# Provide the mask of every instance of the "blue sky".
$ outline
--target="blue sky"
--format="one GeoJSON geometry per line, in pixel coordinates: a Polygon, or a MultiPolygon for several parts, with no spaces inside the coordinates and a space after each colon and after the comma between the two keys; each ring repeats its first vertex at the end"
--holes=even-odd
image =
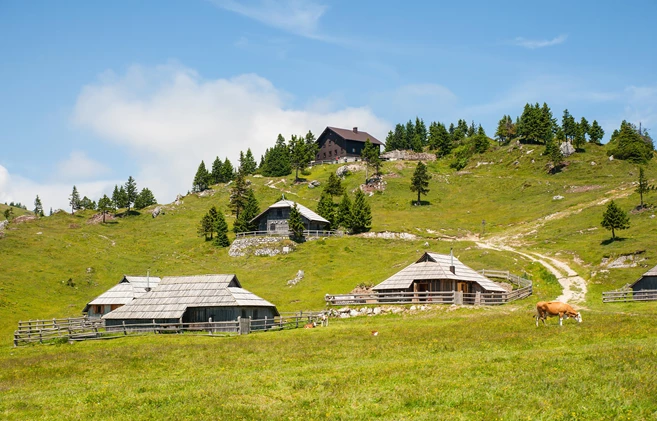
{"type": "Polygon", "coordinates": [[[519,115],[525,102],[547,102],[559,119],[565,107],[577,118],[597,119],[609,135],[623,118],[652,129],[657,126],[656,26],[657,2],[580,1],[531,3],[525,2],[427,2],[282,0],[96,1],[1,1],[0,11],[0,202],[19,201],[31,206],[38,193],[47,208],[65,208],[74,183],[83,195],[96,199],[132,175],[140,187],[151,187],[161,204],[172,201],[176,194],[188,191],[199,160],[212,161],[216,155],[235,162],[240,151],[250,147],[258,158],[280,133],[287,137],[312,130],[317,134],[327,125],[362,128],[383,140],[394,124],[419,116],[426,121],[452,122],[462,118],[482,124],[490,136],[503,114],[519,115]]]}

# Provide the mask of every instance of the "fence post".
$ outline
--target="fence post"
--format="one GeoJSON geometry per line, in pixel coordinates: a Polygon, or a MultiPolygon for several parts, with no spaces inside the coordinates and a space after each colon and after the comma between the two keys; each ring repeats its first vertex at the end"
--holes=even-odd
{"type": "Polygon", "coordinates": [[[125,326],[125,321],[122,321],[123,329],[124,336],[125,335],[127,335],[126,324],[125,326]]]}
{"type": "Polygon", "coordinates": [[[238,316],[237,320],[238,328],[238,335],[241,335],[242,333],[242,327],[241,320],[241,316],[238,316]]]}
{"type": "Polygon", "coordinates": [[[18,339],[19,337],[17,331],[15,331],[14,334],[14,347],[17,347],[18,343],[18,339]]]}
{"type": "Polygon", "coordinates": [[[477,291],[475,294],[475,305],[480,305],[481,303],[481,292],[477,291]]]}
{"type": "Polygon", "coordinates": [[[463,305],[463,292],[461,291],[455,291],[454,294],[454,304],[457,305],[463,305]]]}

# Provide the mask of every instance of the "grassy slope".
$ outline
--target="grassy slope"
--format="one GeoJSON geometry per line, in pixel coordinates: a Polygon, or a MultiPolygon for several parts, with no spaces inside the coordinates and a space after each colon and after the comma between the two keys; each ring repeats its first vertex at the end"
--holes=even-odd
{"type": "MultiPolygon", "coordinates": [[[[630,194],[637,176],[636,167],[624,162],[608,161],[602,148],[590,146],[588,152],[571,157],[569,166],[560,174],[546,175],[540,149],[525,146],[522,150],[503,148],[474,159],[466,174],[457,175],[442,162],[428,164],[433,177],[427,206],[410,206],[414,194],[407,189],[414,163],[394,162],[385,164],[387,190],[370,198],[374,215],[373,230],[408,231],[425,237],[414,242],[352,238],[308,242],[288,256],[230,258],[225,251],[195,237],[196,223],[213,203],[227,214],[227,188],[219,185],[214,197],[187,196],[182,205],[153,220],[148,212],[105,225],[88,225],[89,213],[55,216],[12,226],[0,243],[0,343],[8,345],[16,320],[78,314],[84,304],[117,282],[124,273],[162,275],[209,273],[237,273],[245,288],[275,303],[283,311],[323,307],[323,294],[346,292],[359,283],[377,283],[414,260],[424,249],[447,253],[452,246],[456,255],[474,268],[508,268],[517,273],[531,272],[536,282],[536,296],[518,305],[496,309],[445,311],[400,320],[395,317],[337,322],[330,330],[256,335],[239,339],[209,340],[202,338],[151,338],[71,346],[0,349],[0,390],[10,394],[0,410],[15,418],[38,417],[62,410],[70,419],[82,414],[120,417],[121,407],[142,418],[158,418],[184,408],[192,413],[265,419],[258,411],[271,407],[272,418],[319,417],[331,412],[334,418],[378,417],[396,419],[425,416],[433,409],[458,418],[489,418],[491,414],[510,419],[526,413],[533,419],[541,418],[538,409],[556,409],[560,418],[569,418],[569,408],[589,419],[655,414],[655,383],[642,373],[654,371],[655,341],[651,323],[657,311],[655,305],[601,305],[601,291],[619,287],[646,270],[642,267],[599,273],[602,256],[645,250],[646,267],[657,263],[654,247],[657,221],[647,212],[631,216],[632,229],[620,233],[626,240],[605,245],[610,233],[598,227],[605,205],[594,205],[606,196],[630,194]],[[592,275],[584,324],[575,328],[535,330],[529,315],[534,301],[557,296],[558,286],[544,271],[515,254],[481,250],[468,241],[451,242],[437,237],[444,235],[463,236],[481,232],[481,219],[487,220],[485,238],[537,231],[520,238],[523,248],[568,258],[584,277],[592,275]],[[365,334],[371,328],[392,332],[376,344],[365,334]],[[284,285],[301,268],[307,277],[293,289],[284,285]],[[600,185],[599,189],[569,194],[572,186],[600,185]],[[536,391],[535,368],[554,377],[539,380],[541,390],[536,391]],[[541,218],[560,212],[567,216],[541,222],[541,218]],[[620,389],[603,386],[618,379],[623,383],[620,389]],[[180,388],[184,392],[168,398],[169,391],[180,388]],[[74,288],[64,285],[69,277],[77,284],[74,288]],[[37,409],[21,408],[20,399],[37,409]],[[477,161],[495,164],[476,166],[477,161]]],[[[290,176],[282,187],[290,197],[314,209],[321,190],[292,185],[290,176]]],[[[251,178],[262,207],[274,202],[282,192],[265,186],[266,178],[251,178]]],[[[315,168],[309,178],[324,182],[336,166],[315,168]]],[[[626,211],[638,203],[638,194],[617,200],[626,211]]],[[[365,173],[355,173],[345,180],[349,190],[356,188],[365,173]]],[[[646,170],[654,184],[657,173],[654,161],[646,170]]]]}

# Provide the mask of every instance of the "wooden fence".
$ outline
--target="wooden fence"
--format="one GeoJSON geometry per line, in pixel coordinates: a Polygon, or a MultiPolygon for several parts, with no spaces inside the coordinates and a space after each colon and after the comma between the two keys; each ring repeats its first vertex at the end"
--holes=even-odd
{"type": "MultiPolygon", "coordinates": [[[[261,236],[289,237],[293,235],[292,231],[251,231],[249,232],[242,232],[236,234],[236,238],[256,237],[261,236]]],[[[304,237],[324,237],[341,236],[344,234],[340,231],[330,230],[303,230],[304,237]]]]}
{"type": "Polygon", "coordinates": [[[371,292],[359,294],[348,294],[326,295],[325,300],[327,304],[336,306],[347,305],[390,304],[445,304],[468,305],[500,305],[530,296],[533,288],[531,281],[512,274],[506,271],[483,270],[478,272],[489,278],[503,279],[517,287],[510,292],[477,293],[465,293],[458,291],[392,292],[371,292]]]}
{"type": "Polygon", "coordinates": [[[622,290],[607,291],[602,293],[602,297],[603,303],[616,302],[623,302],[646,301],[657,301],[657,290],[646,290],[634,291],[630,289],[620,289],[622,290]]]}
{"type": "Polygon", "coordinates": [[[261,319],[241,318],[231,321],[191,323],[166,323],[146,322],[138,324],[126,324],[106,326],[104,320],[98,319],[90,319],[86,317],[63,319],[19,321],[18,328],[14,333],[14,346],[26,345],[32,343],[44,343],[61,341],[70,343],[78,341],[89,340],[114,339],[129,336],[148,334],[178,334],[219,336],[248,334],[252,332],[290,329],[302,327],[307,323],[320,320],[324,312],[307,312],[283,313],[278,317],[261,319]]]}

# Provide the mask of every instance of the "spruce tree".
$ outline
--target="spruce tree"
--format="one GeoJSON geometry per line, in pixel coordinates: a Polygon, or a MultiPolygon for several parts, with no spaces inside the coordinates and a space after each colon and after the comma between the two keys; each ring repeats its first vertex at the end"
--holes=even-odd
{"type": "Polygon", "coordinates": [[[136,199],[138,194],[136,182],[131,175],[128,180],[125,184],[125,188],[127,203],[127,210],[129,214],[130,208],[133,203],[134,203],[136,199]]]}
{"type": "Polygon", "coordinates": [[[592,143],[600,145],[601,141],[604,136],[604,131],[600,125],[598,124],[597,120],[594,120],[589,130],[589,142],[592,143]]]}
{"type": "Polygon", "coordinates": [[[330,173],[327,184],[324,190],[332,196],[339,196],[344,193],[344,189],[342,185],[339,177],[334,173],[330,173]]]}
{"type": "Polygon", "coordinates": [[[201,236],[205,236],[204,237],[207,242],[211,237],[211,235],[214,230],[212,218],[210,217],[209,213],[206,213],[201,220],[197,229],[197,233],[201,236]]]}
{"type": "Polygon", "coordinates": [[[510,140],[514,138],[516,133],[516,127],[513,121],[509,115],[505,115],[498,123],[497,132],[496,130],[495,136],[500,144],[506,144],[510,142],[510,140]]]}
{"type": "Polygon", "coordinates": [[[98,201],[98,210],[102,213],[103,219],[102,223],[105,223],[105,217],[107,212],[112,209],[112,202],[110,198],[106,195],[102,195],[104,196],[98,201]]]}
{"type": "Polygon", "coordinates": [[[306,151],[308,155],[309,162],[315,161],[318,151],[319,147],[317,143],[316,138],[310,129],[306,134],[305,139],[306,147],[306,151]]]}
{"type": "Polygon", "coordinates": [[[216,206],[213,205],[209,210],[207,214],[210,220],[210,227],[211,225],[212,229],[210,232],[210,238],[208,239],[212,240],[213,236],[219,216],[219,212],[217,210],[216,206]]]}
{"type": "Polygon", "coordinates": [[[221,182],[227,183],[235,179],[235,172],[234,168],[232,164],[228,158],[226,158],[222,166],[221,178],[221,182]]]}
{"type": "Polygon", "coordinates": [[[608,205],[606,210],[603,215],[603,219],[601,223],[602,227],[612,231],[612,241],[616,240],[615,234],[615,230],[622,230],[626,229],[630,227],[630,222],[627,213],[618,207],[613,200],[608,204],[608,205]]]}
{"type": "Polygon", "coordinates": [[[344,192],[342,200],[339,205],[335,218],[336,226],[341,226],[348,230],[352,228],[352,214],[351,210],[352,206],[347,192],[344,192]]]}
{"type": "Polygon", "coordinates": [[[72,192],[69,198],[69,203],[72,209],[72,214],[74,214],[76,210],[80,209],[80,203],[81,201],[80,196],[77,189],[75,185],[74,184],[72,192]]]}
{"type": "Polygon", "coordinates": [[[214,244],[221,247],[226,247],[230,245],[230,242],[227,235],[228,227],[223,213],[218,212],[215,220],[213,229],[217,234],[214,244]]]}
{"type": "Polygon", "coordinates": [[[192,191],[195,192],[200,192],[204,191],[208,188],[210,176],[206,168],[204,161],[202,161],[199,166],[195,175],[193,182],[192,191]]]}
{"type": "Polygon", "coordinates": [[[260,213],[259,204],[255,196],[254,190],[248,187],[246,194],[246,199],[244,207],[239,216],[234,223],[233,230],[235,233],[244,232],[256,231],[257,227],[250,221],[260,213]]]}
{"type": "Polygon", "coordinates": [[[581,124],[577,123],[575,123],[575,135],[573,139],[573,145],[577,151],[578,151],[582,150],[586,142],[585,131],[581,124]]]}
{"type": "Polygon", "coordinates": [[[299,180],[298,173],[299,175],[299,170],[303,170],[307,167],[314,156],[306,143],[306,141],[303,137],[292,135],[289,145],[289,154],[291,167],[295,172],[295,181],[299,180]]]}
{"type": "Polygon", "coordinates": [[[230,207],[233,214],[235,215],[236,219],[239,219],[240,214],[246,205],[247,201],[248,190],[251,190],[246,186],[246,181],[243,174],[238,172],[233,185],[230,192],[230,207]]]}
{"type": "Polygon", "coordinates": [[[332,198],[331,194],[325,189],[322,193],[317,207],[317,214],[329,221],[329,229],[335,226],[335,205],[332,198]]]}
{"type": "Polygon", "coordinates": [[[365,195],[359,188],[356,193],[353,205],[351,208],[351,229],[354,234],[370,231],[372,218],[370,205],[366,201],[365,195]]]}
{"type": "Polygon", "coordinates": [[[124,188],[124,186],[120,186],[118,193],[118,204],[117,208],[127,208],[128,204],[128,198],[127,193],[124,188]]]}
{"type": "Polygon", "coordinates": [[[569,113],[567,109],[565,109],[563,114],[562,121],[562,129],[567,140],[573,141],[575,136],[577,135],[577,126],[574,117],[569,113]]]}
{"type": "Polygon", "coordinates": [[[290,162],[290,155],[288,146],[285,142],[285,138],[279,133],[276,143],[274,147],[266,151],[265,156],[264,165],[262,171],[262,175],[270,177],[276,177],[291,175],[292,169],[290,162]]]}
{"type": "Polygon", "coordinates": [[[581,117],[581,119],[579,125],[580,129],[581,129],[584,136],[588,135],[590,136],[591,127],[589,123],[585,117],[581,117]]]}
{"type": "Polygon", "coordinates": [[[120,196],[119,198],[120,194],[119,189],[117,185],[115,185],[115,187],[113,191],[111,199],[113,207],[115,210],[119,208],[120,196]]]}
{"type": "Polygon", "coordinates": [[[84,196],[80,201],[80,208],[86,210],[93,210],[97,207],[96,206],[95,202],[90,199],[86,196],[84,196]]]}
{"type": "Polygon", "coordinates": [[[419,161],[417,165],[411,180],[411,184],[410,188],[412,192],[417,192],[417,203],[418,207],[421,203],[420,198],[421,195],[426,195],[430,190],[428,189],[429,181],[431,177],[428,173],[426,165],[419,161]]]}
{"type": "Polygon", "coordinates": [[[416,143],[419,143],[419,151],[421,151],[423,147],[427,145],[427,135],[428,135],[426,126],[423,120],[416,116],[415,128],[416,138],[416,143]]]}
{"type": "Polygon", "coordinates": [[[143,188],[137,197],[134,204],[135,209],[142,209],[149,206],[156,204],[157,202],[152,192],[147,188],[143,188]]]}
{"type": "Polygon", "coordinates": [[[410,119],[406,124],[405,130],[405,134],[404,149],[408,150],[412,149],[416,133],[414,124],[410,119]]]}
{"type": "Polygon", "coordinates": [[[256,173],[257,165],[253,155],[249,147],[245,155],[241,151],[240,154],[239,171],[246,175],[250,175],[256,173]]]}
{"type": "Polygon", "coordinates": [[[299,242],[303,240],[305,227],[300,213],[295,202],[293,206],[290,210],[289,218],[288,220],[289,228],[291,232],[293,240],[299,242]]]}
{"type": "Polygon", "coordinates": [[[211,184],[217,184],[221,182],[222,182],[223,164],[219,157],[217,156],[213,162],[212,166],[212,170],[210,176],[211,184]]]}
{"type": "Polygon", "coordinates": [[[35,199],[34,206],[34,211],[35,215],[39,217],[43,217],[44,215],[44,213],[42,203],[38,195],[37,195],[35,199]]]}
{"type": "Polygon", "coordinates": [[[377,173],[380,167],[381,163],[379,156],[379,152],[378,147],[375,147],[371,142],[369,138],[367,138],[363,149],[361,153],[361,156],[366,163],[366,177],[365,181],[367,182],[368,178],[368,170],[370,166],[374,167],[377,173]]]}
{"type": "Polygon", "coordinates": [[[453,144],[452,143],[452,139],[444,124],[440,123],[432,123],[429,130],[430,132],[429,136],[430,148],[436,151],[436,156],[439,158],[449,155],[451,153],[453,144]]]}
{"type": "Polygon", "coordinates": [[[655,189],[655,187],[648,184],[648,180],[645,175],[643,167],[639,167],[639,176],[637,188],[636,187],[635,192],[640,194],[640,207],[643,208],[644,206],[643,195],[648,192],[655,189]]]}

